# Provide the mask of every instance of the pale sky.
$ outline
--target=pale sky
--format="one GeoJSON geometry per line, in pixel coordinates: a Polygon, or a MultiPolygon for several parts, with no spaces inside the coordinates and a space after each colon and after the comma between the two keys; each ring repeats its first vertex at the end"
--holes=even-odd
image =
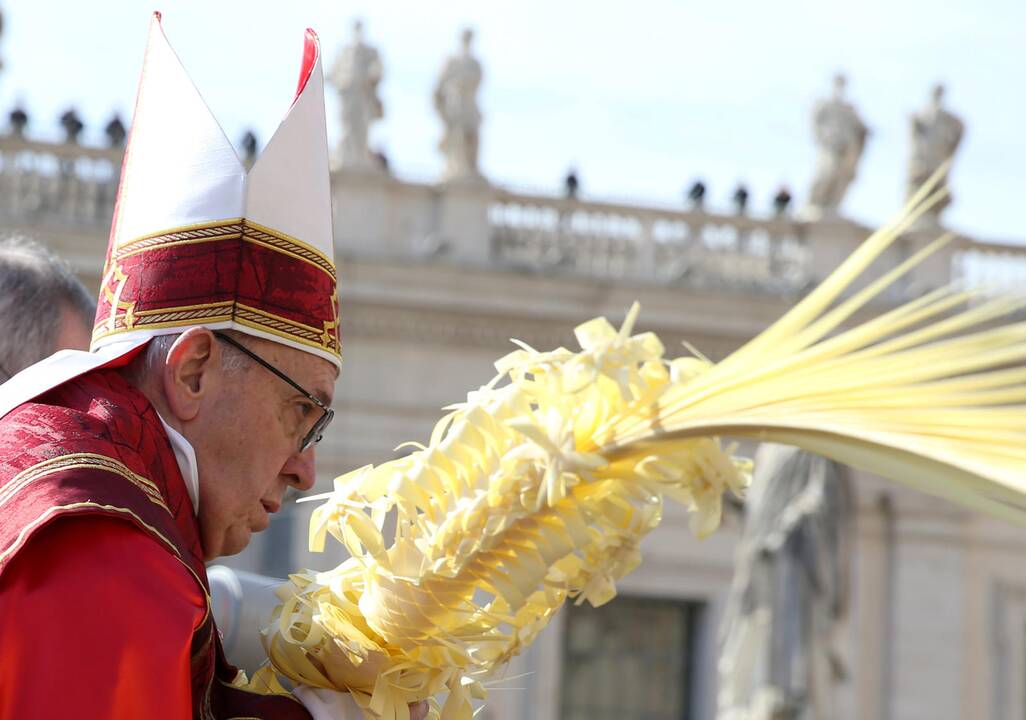
{"type": "MultiPolygon", "coordinates": [[[[516,2],[359,0],[294,0],[290,3],[237,0],[168,0],[160,4],[123,0],[57,3],[51,0],[0,0],[6,25],[0,43],[0,111],[4,116],[19,99],[32,115],[31,134],[58,138],[57,116],[70,104],[78,109],[95,141],[113,110],[131,112],[150,10],[161,9],[169,38],[229,137],[237,140],[250,127],[266,143],[292,98],[305,26],[319,31],[328,68],[358,17],[365,21],[367,40],[382,52],[386,72],[381,91],[387,117],[372,132],[372,143],[385,149],[398,175],[416,179],[436,178],[442,166],[436,147],[441,128],[430,104],[431,88],[445,56],[456,49],[458,32],[466,24],[476,29],[475,50],[486,71],[480,101],[484,116],[481,168],[496,184],[557,193],[568,166],[577,165],[584,197],[677,206],[694,177],[705,179],[712,204],[724,207],[738,180],[748,183],[755,211],[764,211],[779,183],[788,184],[800,203],[806,195],[815,156],[808,116],[815,100],[829,92],[831,75],[842,69],[849,76],[849,95],[873,133],[845,207],[848,215],[873,225],[899,209],[903,193],[909,114],[923,106],[935,81],[948,84],[947,106],[966,120],[967,132],[953,171],[954,204],[945,217],[954,228],[981,238],[1026,242],[1026,3],[1021,0],[867,0],[841,3],[816,0],[737,1],[641,0],[622,2],[520,0],[516,2]]],[[[337,137],[337,101],[328,88],[329,138],[337,137]]]]}

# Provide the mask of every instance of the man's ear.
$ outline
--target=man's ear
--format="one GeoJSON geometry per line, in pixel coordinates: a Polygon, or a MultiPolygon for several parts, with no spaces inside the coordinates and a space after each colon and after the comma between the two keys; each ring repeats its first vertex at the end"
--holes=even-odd
{"type": "Polygon", "coordinates": [[[195,327],[187,330],[179,336],[169,350],[163,372],[164,393],[171,410],[177,419],[184,422],[194,419],[198,413],[205,397],[211,394],[220,378],[221,348],[212,332],[208,328],[195,327]]]}

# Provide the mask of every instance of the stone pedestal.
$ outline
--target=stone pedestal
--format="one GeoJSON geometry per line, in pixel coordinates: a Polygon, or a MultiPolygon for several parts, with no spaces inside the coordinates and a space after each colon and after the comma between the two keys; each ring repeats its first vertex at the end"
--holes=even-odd
{"type": "MultiPolygon", "coordinates": [[[[868,238],[873,231],[848,220],[837,219],[820,221],[806,226],[811,250],[813,280],[816,284],[822,281],[868,238]]],[[[882,294],[881,299],[893,302],[900,302],[916,297],[950,282],[952,277],[951,263],[954,247],[953,243],[937,251],[908,273],[882,294]]],[[[850,291],[856,291],[885,272],[894,268],[944,233],[939,227],[933,230],[915,230],[900,237],[873,264],[864,279],[854,285],[850,291]]]]}
{"type": "MultiPolygon", "coordinates": [[[[952,257],[957,243],[953,240],[921,262],[909,273],[906,285],[910,297],[915,297],[948,284],[952,277],[952,257]]],[[[930,227],[920,227],[902,237],[900,241],[906,257],[910,257],[944,234],[945,230],[938,225],[930,227]]]]}
{"type": "Polygon", "coordinates": [[[811,253],[811,275],[813,283],[818,284],[838,267],[869,235],[871,231],[849,220],[835,216],[823,218],[820,222],[806,224],[806,237],[811,253]]]}
{"type": "Polygon", "coordinates": [[[450,181],[440,186],[437,233],[438,249],[455,262],[486,265],[491,256],[488,208],[493,196],[493,188],[483,180],[450,181]]]}
{"type": "Polygon", "coordinates": [[[335,245],[337,259],[343,266],[347,257],[400,258],[423,257],[425,247],[437,233],[439,192],[432,186],[403,182],[383,173],[371,172],[336,171],[333,175],[333,202],[335,245]]]}
{"type": "Polygon", "coordinates": [[[399,239],[387,231],[389,199],[394,181],[384,173],[369,171],[337,170],[332,174],[333,198],[333,224],[336,253],[363,253],[392,255],[404,253],[405,248],[391,246],[399,239]]]}

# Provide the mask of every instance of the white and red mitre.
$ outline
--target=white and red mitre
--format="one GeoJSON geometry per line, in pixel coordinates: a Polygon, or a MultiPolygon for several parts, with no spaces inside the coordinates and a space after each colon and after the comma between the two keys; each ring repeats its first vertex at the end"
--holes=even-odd
{"type": "Polygon", "coordinates": [[[317,37],[308,29],[298,88],[293,105],[252,169],[247,171],[169,45],[157,14],[153,18],[119,189],[92,338],[92,351],[129,338],[177,333],[190,326],[229,328],[304,350],[341,365],[336,271],[334,266],[322,65],[317,37]]]}
{"type": "Polygon", "coordinates": [[[297,93],[288,113],[253,167],[248,172],[171,49],[156,13],[152,23],[108,246],[90,352],[62,351],[28,368],[0,386],[0,415],[56,386],[98,367],[123,365],[154,336],[181,332],[192,326],[233,329],[309,352],[340,366],[341,354],[336,271],[334,266],[322,65],[317,35],[308,29],[297,93]]]}

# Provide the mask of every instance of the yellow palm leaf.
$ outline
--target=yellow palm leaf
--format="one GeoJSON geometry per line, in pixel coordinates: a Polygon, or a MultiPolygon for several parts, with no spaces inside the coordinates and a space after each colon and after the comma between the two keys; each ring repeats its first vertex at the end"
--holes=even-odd
{"type": "Polygon", "coordinates": [[[524,345],[497,362],[497,379],[469,395],[438,423],[428,443],[406,457],[340,477],[311,520],[311,549],[321,550],[329,534],[344,544],[353,556],[332,571],[296,574],[281,592],[283,603],[264,637],[275,670],[295,682],[352,691],[370,717],[403,718],[407,703],[448,693],[444,705],[433,704],[432,715],[448,720],[471,717],[471,700],[483,697],[482,678],[528,645],[566,600],[601,604],[615,596],[615,582],[639,565],[639,540],[660,523],[665,498],[690,508],[693,531],[701,537],[717,529],[724,492],[743,493],[751,465],[720,444],[719,437],[740,437],[795,445],[982,511],[1020,522],[1026,520],[1026,323],[998,324],[1024,304],[1011,298],[986,299],[969,290],[942,288],[852,327],[844,324],[948,239],[942,238],[848,296],[852,284],[939,197],[927,184],[899,220],[871,236],[829,278],[772,326],[717,365],[699,357],[665,358],[662,342],[652,333],[633,334],[637,305],[619,330],[600,317],[576,328],[580,351],[538,352],[524,345]],[[395,517],[395,537],[383,537],[385,517],[395,517]]]}

